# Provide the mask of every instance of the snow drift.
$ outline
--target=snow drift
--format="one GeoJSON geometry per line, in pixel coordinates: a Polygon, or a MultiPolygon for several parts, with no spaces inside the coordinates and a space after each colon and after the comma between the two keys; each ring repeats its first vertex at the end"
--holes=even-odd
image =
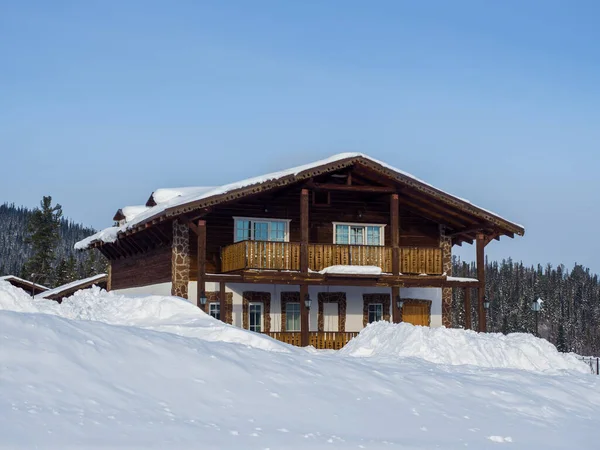
{"type": "Polygon", "coordinates": [[[0,284],[0,448],[23,449],[37,448],[234,449],[319,449],[458,448],[495,449],[501,443],[509,443],[511,449],[551,448],[555,449],[594,448],[600,438],[600,377],[573,372],[539,373],[521,370],[433,364],[420,358],[377,357],[363,358],[316,352],[280,345],[288,351],[266,351],[259,347],[275,341],[256,335],[263,345],[241,345],[250,333],[220,324],[181,299],[166,297],[122,297],[95,290],[81,292],[61,305],[45,300],[34,300],[10,285],[0,284]],[[222,342],[206,330],[220,327],[222,336],[238,343],[222,342]],[[182,327],[178,336],[169,326],[182,327]]]}
{"type": "Polygon", "coordinates": [[[20,312],[33,312],[57,315],[68,319],[97,321],[115,325],[133,326],[176,334],[183,336],[200,338],[204,340],[236,343],[272,351],[289,352],[288,346],[268,337],[235,327],[214,319],[186,300],[181,298],[168,296],[127,296],[105,291],[97,287],[79,291],[59,304],[53,301],[32,298],[23,291],[7,283],[0,282],[0,310],[8,310],[20,312]]]}
{"type": "Polygon", "coordinates": [[[415,326],[406,323],[396,324],[378,322],[369,325],[355,338],[350,341],[339,354],[358,357],[397,358],[413,357],[440,364],[455,365],[470,365],[482,367],[519,369],[540,371],[557,370],[572,370],[587,374],[590,369],[575,356],[559,353],[551,343],[528,334],[516,333],[507,335],[491,333],[479,333],[468,330],[464,330],[415,326]]]}

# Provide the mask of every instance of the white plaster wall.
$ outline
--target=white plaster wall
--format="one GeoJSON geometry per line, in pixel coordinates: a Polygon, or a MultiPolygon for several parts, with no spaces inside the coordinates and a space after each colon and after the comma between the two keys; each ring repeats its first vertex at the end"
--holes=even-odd
{"type": "Polygon", "coordinates": [[[130,296],[155,295],[161,295],[170,296],[171,294],[172,282],[167,282],[139,287],[120,289],[110,291],[113,292],[130,296]]]}
{"type": "Polygon", "coordinates": [[[442,327],[442,288],[400,288],[400,296],[403,298],[411,298],[416,299],[429,300],[432,302],[431,307],[431,318],[430,327],[442,327]]]}
{"type": "MultiPolygon", "coordinates": [[[[309,315],[309,328],[312,332],[318,329],[318,292],[345,292],[347,303],[346,331],[354,332],[362,330],[363,310],[363,293],[382,293],[391,294],[390,288],[338,286],[309,286],[308,291],[312,301],[312,305],[309,315]]],[[[252,291],[269,292],[271,296],[271,331],[281,331],[281,312],[279,299],[282,291],[299,292],[299,285],[280,285],[227,283],[224,291],[233,293],[233,324],[242,328],[242,300],[244,291],[252,291]]],[[[401,297],[428,300],[432,301],[431,310],[431,327],[437,327],[442,326],[442,290],[438,288],[401,288],[400,293],[401,297]]],[[[161,283],[147,286],[117,290],[113,292],[129,295],[171,295],[171,283],[161,283]]],[[[189,299],[193,304],[197,304],[196,282],[189,282],[188,289],[189,299]]],[[[219,283],[210,282],[206,284],[206,291],[219,291],[219,283]]]]}

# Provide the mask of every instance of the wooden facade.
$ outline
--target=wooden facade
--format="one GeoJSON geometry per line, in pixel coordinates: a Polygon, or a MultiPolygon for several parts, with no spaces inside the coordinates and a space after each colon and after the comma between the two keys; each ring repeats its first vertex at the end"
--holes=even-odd
{"type": "MultiPolygon", "coordinates": [[[[308,313],[304,300],[308,294],[308,285],[389,287],[391,302],[391,321],[400,322],[403,314],[396,305],[402,287],[433,287],[445,289],[442,309],[447,320],[451,301],[447,294],[453,288],[478,289],[477,299],[480,309],[478,328],[485,331],[484,291],[485,284],[483,268],[484,248],[492,240],[525,233],[521,227],[363,156],[352,156],[277,177],[270,178],[168,208],[160,208],[156,215],[146,214],[148,218],[124,229],[115,242],[94,241],[91,246],[98,247],[111,262],[111,288],[118,289],[172,282],[186,285],[173,287],[173,292],[187,293],[187,283],[196,282],[197,298],[206,293],[206,283],[219,283],[219,296],[225,309],[225,284],[230,283],[298,285],[302,323],[300,332],[269,332],[273,337],[287,342],[306,345],[314,341],[327,348],[337,348],[351,338],[350,334],[331,335],[324,332],[308,329],[308,313]],[[252,239],[236,242],[235,231],[236,218],[286,221],[286,237],[281,241],[252,239]],[[478,279],[463,281],[451,279],[451,246],[477,242],[478,279]],[[335,242],[335,222],[356,226],[374,224],[383,230],[380,245],[349,245],[335,242]],[[350,274],[318,273],[331,266],[378,266],[382,274],[350,274]],[[174,244],[173,230],[181,230],[182,224],[186,231],[174,244]],[[187,247],[182,256],[181,242],[187,247]]],[[[424,306],[415,301],[407,306],[407,314],[423,315],[424,306]]],[[[151,197],[148,204],[150,213],[156,203],[151,197]]]]}

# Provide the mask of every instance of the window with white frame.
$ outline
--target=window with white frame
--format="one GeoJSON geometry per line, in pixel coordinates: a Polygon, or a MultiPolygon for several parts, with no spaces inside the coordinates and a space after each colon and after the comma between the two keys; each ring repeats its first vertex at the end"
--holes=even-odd
{"type": "Polygon", "coordinates": [[[249,330],[256,332],[261,332],[263,328],[263,303],[249,303],[249,330]]]}
{"type": "Polygon", "coordinates": [[[273,241],[280,242],[287,242],[289,234],[289,220],[266,219],[250,218],[243,218],[235,217],[234,234],[234,241],[237,242],[247,240],[273,241]]]}
{"type": "Polygon", "coordinates": [[[220,320],[220,303],[218,302],[213,302],[209,303],[209,315],[215,318],[215,319],[220,320]]]}
{"type": "Polygon", "coordinates": [[[383,304],[379,303],[372,303],[368,305],[368,323],[372,323],[374,322],[381,321],[383,317],[383,304]]]}
{"type": "Polygon", "coordinates": [[[375,224],[364,224],[342,223],[334,223],[334,243],[337,244],[364,245],[375,245],[380,246],[384,245],[384,229],[385,225],[375,224]]]}
{"type": "Polygon", "coordinates": [[[300,303],[286,303],[286,331],[300,331],[300,303]]]}

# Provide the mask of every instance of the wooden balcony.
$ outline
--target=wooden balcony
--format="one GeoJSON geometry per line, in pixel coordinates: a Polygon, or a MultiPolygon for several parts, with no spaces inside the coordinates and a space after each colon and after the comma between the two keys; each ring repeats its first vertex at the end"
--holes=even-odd
{"type": "MultiPolygon", "coordinates": [[[[246,269],[269,270],[281,270],[300,271],[300,243],[290,242],[248,241],[241,241],[223,248],[221,252],[222,272],[227,273],[246,269]]],[[[310,270],[317,271],[335,265],[369,265],[381,267],[384,273],[392,273],[392,248],[383,246],[328,244],[308,244],[308,262],[310,270]]],[[[400,247],[400,272],[404,274],[419,274],[438,275],[442,274],[442,256],[440,248],[400,247]]]]}
{"type": "MultiPolygon", "coordinates": [[[[358,332],[309,332],[309,345],[313,346],[318,349],[322,349],[339,350],[358,334],[358,332]]],[[[275,339],[288,344],[297,346],[301,346],[301,332],[270,332],[265,334],[275,339]]]]}

